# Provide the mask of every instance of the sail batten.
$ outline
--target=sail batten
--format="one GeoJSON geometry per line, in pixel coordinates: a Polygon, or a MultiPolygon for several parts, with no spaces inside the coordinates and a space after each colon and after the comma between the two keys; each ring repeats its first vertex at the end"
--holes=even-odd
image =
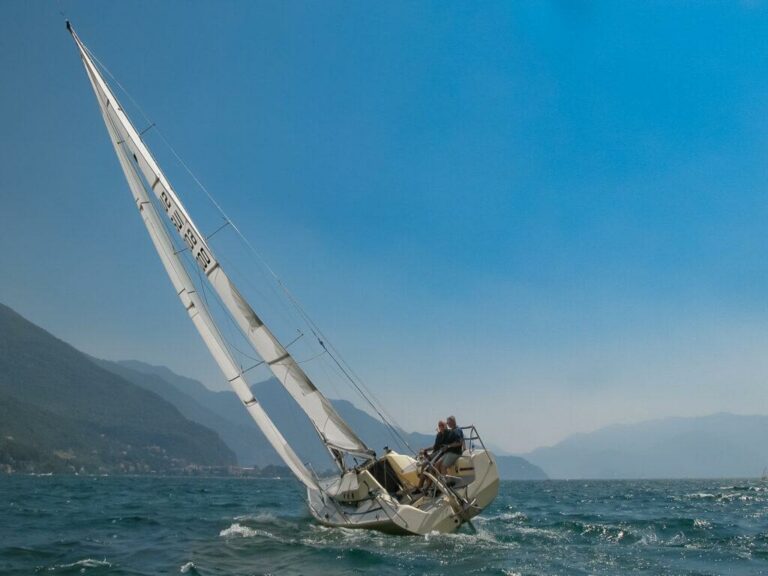
{"type": "Polygon", "coordinates": [[[226,377],[263,431],[273,435],[278,446],[285,444],[288,450],[275,448],[293,471],[306,483],[304,476],[314,483],[311,475],[295,455],[251,393],[240,369],[232,357],[211,316],[194,290],[194,285],[160,217],[163,211],[194,260],[252,347],[308,417],[321,439],[338,460],[338,452],[369,457],[372,453],[317,388],[289,352],[277,339],[230,280],[200,232],[97,68],[85,47],[74,32],[70,29],[79,50],[121,165],[151,237],[172,282],[191,318],[226,377]],[[158,199],[158,209],[149,199],[149,191],[158,199]]]}

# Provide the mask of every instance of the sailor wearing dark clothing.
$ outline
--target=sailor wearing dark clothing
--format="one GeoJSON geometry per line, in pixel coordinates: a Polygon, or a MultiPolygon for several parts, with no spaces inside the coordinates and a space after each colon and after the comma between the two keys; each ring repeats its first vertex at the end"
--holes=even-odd
{"type": "Polygon", "coordinates": [[[462,454],[464,445],[464,436],[462,428],[455,428],[449,431],[448,429],[446,443],[447,447],[445,451],[449,453],[462,454]]]}
{"type": "Polygon", "coordinates": [[[441,448],[448,444],[451,433],[447,428],[445,422],[441,420],[438,423],[438,428],[434,443],[429,458],[431,460],[442,453],[441,448]]]}
{"type": "Polygon", "coordinates": [[[449,429],[447,442],[444,449],[444,455],[438,461],[436,466],[441,474],[445,474],[448,468],[454,465],[464,451],[465,443],[463,432],[456,424],[456,420],[454,416],[448,416],[447,421],[449,429]]]}

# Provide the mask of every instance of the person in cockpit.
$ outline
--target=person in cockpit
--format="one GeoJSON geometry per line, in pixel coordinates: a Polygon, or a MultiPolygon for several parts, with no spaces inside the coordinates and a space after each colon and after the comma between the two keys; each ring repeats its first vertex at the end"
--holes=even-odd
{"type": "Polygon", "coordinates": [[[440,474],[445,474],[450,466],[454,465],[465,449],[465,444],[463,432],[457,425],[455,417],[452,415],[447,418],[448,432],[448,438],[443,450],[443,455],[437,460],[436,467],[440,474]]]}
{"type": "Polygon", "coordinates": [[[437,425],[437,431],[433,446],[430,448],[421,449],[420,454],[426,461],[419,475],[420,478],[417,491],[421,491],[424,487],[427,477],[423,474],[423,470],[428,467],[428,463],[434,463],[442,456],[444,447],[448,442],[450,433],[446,425],[446,421],[440,420],[437,425]]]}

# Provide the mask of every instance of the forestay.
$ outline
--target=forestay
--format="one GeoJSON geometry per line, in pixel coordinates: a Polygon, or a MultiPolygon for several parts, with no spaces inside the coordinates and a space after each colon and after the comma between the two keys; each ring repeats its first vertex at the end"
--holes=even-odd
{"type": "Polygon", "coordinates": [[[207,278],[229,313],[237,323],[253,347],[281,383],[308,416],[323,441],[340,461],[339,452],[368,456],[372,453],[342,419],[325,397],[320,393],[294,359],[264,324],[227,276],[202,235],[197,228],[95,65],[91,56],[74,31],[68,26],[79,50],[122,167],[154,244],[176,289],[190,316],[221,369],[262,430],[289,467],[307,485],[315,485],[315,481],[255,399],[208,311],[202,302],[180,256],[176,251],[158,212],[148,196],[148,190],[152,191],[194,259],[207,278]]]}

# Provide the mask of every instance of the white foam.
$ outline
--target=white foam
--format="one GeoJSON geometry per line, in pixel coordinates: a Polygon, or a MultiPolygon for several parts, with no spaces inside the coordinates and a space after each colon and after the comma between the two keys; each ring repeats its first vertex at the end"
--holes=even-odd
{"type": "Polygon", "coordinates": [[[656,533],[651,529],[644,531],[644,532],[637,544],[643,546],[653,545],[658,543],[659,539],[656,533]]]}
{"type": "Polygon", "coordinates": [[[111,563],[110,563],[105,559],[101,561],[89,558],[87,558],[75,562],[70,564],[66,564],[59,566],[62,568],[80,567],[85,568],[93,568],[102,566],[111,567],[111,563]]]}
{"type": "Polygon", "coordinates": [[[681,546],[687,543],[687,539],[684,533],[679,532],[673,536],[667,543],[667,545],[674,546],[681,546]]]}
{"type": "Polygon", "coordinates": [[[507,522],[512,521],[524,521],[528,520],[528,516],[524,513],[519,511],[513,512],[503,512],[497,515],[493,516],[484,517],[480,516],[472,521],[478,520],[480,523],[488,521],[499,520],[507,522]]]}
{"type": "Polygon", "coordinates": [[[222,537],[251,537],[259,535],[259,531],[253,529],[242,525],[238,523],[234,523],[227,528],[221,531],[219,535],[222,537]]]}
{"type": "Polygon", "coordinates": [[[180,573],[185,574],[189,572],[190,570],[195,568],[195,567],[194,563],[190,561],[184,564],[180,567],[180,573]]]}

